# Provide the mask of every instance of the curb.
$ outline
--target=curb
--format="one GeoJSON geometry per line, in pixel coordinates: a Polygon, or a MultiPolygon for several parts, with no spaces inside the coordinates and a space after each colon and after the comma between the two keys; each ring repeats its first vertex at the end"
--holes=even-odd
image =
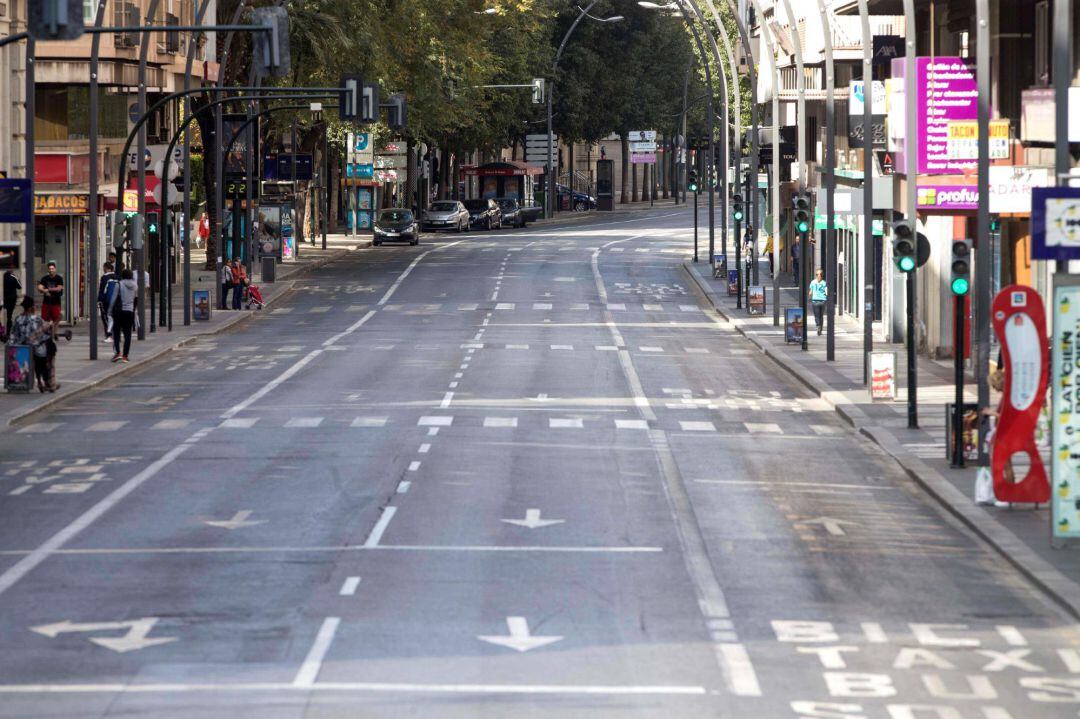
{"type": "Polygon", "coordinates": [[[741,320],[730,316],[715,292],[692,264],[684,260],[683,269],[719,315],[771,360],[817,396],[826,401],[841,418],[852,426],[854,430],[874,443],[899,465],[901,469],[947,512],[960,521],[1074,619],[1080,619],[1080,586],[1032,550],[1014,534],[980,509],[937,470],[903,448],[901,442],[892,432],[876,425],[841,392],[833,390],[811,371],[774,351],[744,330],[741,320]]]}
{"type": "MultiPolygon", "coordinates": [[[[53,407],[149,363],[198,339],[219,334],[252,317],[254,312],[245,312],[222,322],[215,327],[150,351],[136,362],[118,366],[116,370],[99,377],[91,379],[69,391],[50,396],[47,400],[33,407],[12,413],[2,420],[2,426],[11,427],[53,407]]],[[[295,281],[301,276],[340,258],[357,249],[370,246],[370,241],[358,243],[355,247],[343,249],[293,272],[279,283],[285,288],[265,302],[267,306],[287,296],[292,292],[295,281]]]]}

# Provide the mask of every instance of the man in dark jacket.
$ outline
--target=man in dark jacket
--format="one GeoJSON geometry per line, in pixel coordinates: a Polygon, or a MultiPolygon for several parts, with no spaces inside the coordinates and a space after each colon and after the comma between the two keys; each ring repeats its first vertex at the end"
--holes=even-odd
{"type": "Polygon", "coordinates": [[[112,322],[108,309],[111,303],[112,293],[116,291],[118,284],[118,279],[111,262],[104,262],[98,288],[97,300],[100,311],[100,317],[104,327],[105,335],[105,340],[109,340],[111,336],[112,322]]]}
{"type": "Polygon", "coordinates": [[[7,269],[3,275],[3,306],[6,316],[4,322],[4,326],[6,331],[10,332],[12,325],[12,318],[14,309],[18,303],[18,295],[20,290],[22,290],[22,286],[14,269],[7,269]]]}

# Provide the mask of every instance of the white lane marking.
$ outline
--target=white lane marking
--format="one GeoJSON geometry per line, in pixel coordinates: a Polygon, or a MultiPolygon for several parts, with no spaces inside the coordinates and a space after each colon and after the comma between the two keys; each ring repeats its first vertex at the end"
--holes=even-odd
{"type": "Polygon", "coordinates": [[[353,596],[355,593],[361,581],[361,577],[357,576],[351,576],[346,579],[339,592],[339,595],[344,596],[353,596]]]}
{"type": "Polygon", "coordinates": [[[259,418],[255,417],[236,418],[226,419],[220,423],[219,427],[227,429],[247,429],[253,427],[259,418]]]}
{"type": "Polygon", "coordinates": [[[598,345],[593,348],[597,351],[618,351],[618,347],[611,345],[598,345]]]}
{"type": "Polygon", "coordinates": [[[999,625],[995,628],[1009,646],[1027,646],[1028,643],[1026,639],[1021,633],[1017,627],[1009,625],[999,625]]]}
{"type": "Polygon", "coordinates": [[[353,333],[363,325],[377,313],[373,309],[341,333],[334,335],[322,343],[322,347],[328,347],[336,343],[340,339],[353,333]]]}
{"type": "Polygon", "coordinates": [[[287,308],[276,308],[271,311],[271,314],[284,314],[291,313],[295,308],[289,307],[287,308]]]}
{"type": "Polygon", "coordinates": [[[363,546],[367,548],[379,547],[379,543],[389,524],[397,510],[396,506],[386,506],[383,510],[379,519],[366,539],[363,546]]]}
{"type": "Polygon", "coordinates": [[[515,303],[497,303],[494,309],[497,310],[515,310],[515,303]]]}
{"type": "Polygon", "coordinates": [[[617,429],[626,429],[645,430],[649,429],[649,425],[647,421],[643,420],[625,419],[615,419],[615,425],[617,429]]]}
{"type": "Polygon", "coordinates": [[[642,307],[644,311],[649,312],[659,312],[663,311],[663,306],[659,304],[643,304],[642,307]]]}
{"type": "Polygon", "coordinates": [[[445,409],[450,407],[454,394],[455,393],[449,391],[445,393],[443,398],[440,404],[440,409],[445,409]]]}
{"type": "Polygon", "coordinates": [[[312,307],[309,311],[309,313],[327,313],[331,310],[329,306],[319,306],[317,307],[312,307]]]}
{"type": "Polygon", "coordinates": [[[463,241],[459,240],[422,253],[413,260],[410,264],[399,276],[377,303],[380,306],[385,305],[397,289],[412,271],[423,259],[434,251],[441,249],[446,249],[459,244],[463,241]]]}
{"type": "Polygon", "coordinates": [[[528,350],[530,345],[526,344],[508,344],[504,347],[508,350],[528,350]]]}
{"type": "Polygon", "coordinates": [[[507,635],[480,635],[476,637],[482,641],[516,650],[521,653],[560,641],[565,637],[559,635],[543,636],[536,636],[532,635],[525,617],[517,616],[506,616],[507,635]]]}
{"type": "MultiPolygon", "coordinates": [[[[663,547],[639,546],[515,545],[511,546],[469,545],[380,545],[372,547],[364,545],[339,545],[330,546],[234,546],[99,548],[59,549],[49,554],[72,556],[154,555],[255,554],[296,553],[339,553],[343,551],[385,551],[434,552],[539,552],[572,553],[662,553],[663,547]]],[[[32,553],[22,550],[0,550],[1,556],[26,556],[32,553]]],[[[467,486],[470,484],[446,481],[445,484],[467,486]]]]}
{"type": "Polygon", "coordinates": [[[430,427],[428,430],[427,435],[432,437],[437,435],[439,431],[439,427],[430,427]]]}
{"type": "Polygon", "coordinates": [[[716,428],[712,422],[706,421],[680,421],[679,423],[682,431],[694,431],[715,432],[716,428]]]}
{"type": "Polygon", "coordinates": [[[100,421],[88,426],[85,431],[90,432],[109,432],[118,430],[129,423],[126,421],[100,421]]]}
{"type": "Polygon", "coordinates": [[[752,434],[781,434],[783,433],[779,425],[774,423],[753,423],[743,422],[744,425],[748,432],[752,434]]]}
{"type": "Polygon", "coordinates": [[[360,428],[365,428],[384,427],[388,421],[388,417],[356,417],[350,424],[351,427],[360,428]]]}
{"type": "Polygon", "coordinates": [[[25,493],[29,491],[33,488],[33,485],[25,484],[21,486],[16,488],[9,492],[9,496],[17,496],[25,493]]]}
{"type": "Polygon", "coordinates": [[[768,480],[700,479],[693,480],[698,483],[741,486],[784,486],[814,488],[847,489],[855,489],[873,491],[899,491],[899,487],[836,483],[788,481],[768,480]]]}
{"type": "Polygon", "coordinates": [[[700,309],[697,305],[679,305],[680,311],[687,312],[694,312],[700,309]]]}
{"type": "Polygon", "coordinates": [[[608,310],[615,311],[625,311],[627,306],[623,303],[608,303],[606,306],[608,310]]]}
{"type": "Polygon", "coordinates": [[[104,498],[5,571],[0,576],[0,594],[10,588],[28,573],[44,561],[52,553],[58,550],[134,491],[198,442],[205,435],[200,431],[182,443],[174,447],[157,460],[118,487],[104,498]]]}
{"type": "Polygon", "coordinates": [[[411,481],[403,480],[399,482],[395,493],[404,494],[408,492],[411,487],[411,481]]]}
{"type": "Polygon", "coordinates": [[[418,421],[418,426],[429,426],[434,427],[451,426],[453,422],[453,416],[421,416],[418,421]]]}
{"type": "Polygon", "coordinates": [[[350,305],[346,308],[345,312],[357,312],[364,311],[368,307],[365,305],[357,305],[353,304],[355,305],[350,305]]]}
{"type": "Polygon", "coordinates": [[[535,310],[551,310],[553,306],[551,303],[534,303],[532,307],[534,311],[535,310]]]}
{"type": "Polygon", "coordinates": [[[471,349],[484,349],[484,343],[466,343],[460,345],[460,348],[468,350],[471,349]]]}
{"type": "Polygon", "coordinates": [[[436,684],[369,682],[319,682],[308,685],[298,685],[294,683],[247,682],[243,683],[190,683],[20,684],[0,685],[0,694],[116,694],[226,693],[234,692],[259,694],[272,691],[383,693],[464,694],[522,695],[590,695],[613,696],[642,695],[707,695],[707,689],[702,686],[680,685],[592,685],[506,684],[436,684]]]}
{"type": "Polygon", "coordinates": [[[314,642],[292,683],[294,687],[310,688],[315,685],[315,681],[320,670],[324,659],[332,643],[341,620],[337,617],[327,617],[323,622],[317,634],[314,642]]]}
{"type": "Polygon", "coordinates": [[[663,348],[658,346],[642,346],[638,348],[640,352],[649,353],[660,353],[664,352],[663,348]]]}
{"type": "Polygon", "coordinates": [[[589,304],[585,303],[575,303],[570,305],[570,310],[589,310],[589,304]]]}
{"type": "Polygon", "coordinates": [[[458,381],[453,381],[449,383],[448,388],[451,389],[456,389],[459,385],[458,381]]]}
{"type": "Polygon", "coordinates": [[[554,344],[550,346],[550,350],[564,350],[571,351],[574,349],[573,345],[558,344],[554,344]]]}
{"type": "Polygon", "coordinates": [[[287,421],[285,425],[286,428],[316,428],[320,426],[324,419],[323,417],[295,417],[287,421]]]}
{"type": "Polygon", "coordinates": [[[485,417],[483,423],[483,427],[488,428],[516,428],[518,424],[516,417],[485,417]]]}
{"type": "Polygon", "coordinates": [[[549,418],[549,428],[583,428],[583,421],[579,418],[549,418]]]}
{"type": "Polygon", "coordinates": [[[35,423],[18,430],[18,434],[39,433],[48,433],[61,426],[64,423],[35,423]]]}
{"type": "Polygon", "coordinates": [[[840,428],[826,425],[810,425],[810,429],[816,434],[821,435],[832,435],[840,433],[840,428]]]}
{"type": "Polygon", "coordinates": [[[873,643],[888,643],[889,640],[887,635],[880,623],[872,622],[862,622],[861,627],[868,642],[873,643]]]}
{"type": "Polygon", "coordinates": [[[413,472],[418,471],[421,465],[421,461],[411,461],[408,467],[408,471],[413,472]]]}
{"type": "Polygon", "coordinates": [[[709,354],[710,350],[703,348],[686,348],[685,352],[689,354],[709,354]]]}
{"type": "Polygon", "coordinates": [[[474,311],[478,309],[478,304],[462,304],[458,306],[458,311],[474,311]]]}
{"type": "Polygon", "coordinates": [[[463,378],[463,372],[458,372],[454,374],[454,379],[459,380],[463,378]]]}
{"type": "Polygon", "coordinates": [[[716,646],[717,654],[724,672],[725,678],[732,693],[738,696],[762,696],[762,691],[756,673],[745,646],[739,643],[723,643],[716,646]]]}
{"type": "Polygon", "coordinates": [[[154,430],[174,430],[187,428],[191,420],[185,419],[166,419],[158,422],[150,428],[154,430]]]}
{"type": "Polygon", "coordinates": [[[431,447],[431,443],[422,443],[418,449],[418,453],[425,454],[429,452],[431,447]]]}

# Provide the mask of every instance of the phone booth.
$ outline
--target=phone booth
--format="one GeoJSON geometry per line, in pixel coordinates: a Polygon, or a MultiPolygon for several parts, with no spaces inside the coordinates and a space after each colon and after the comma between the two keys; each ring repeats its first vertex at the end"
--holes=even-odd
{"type": "Polygon", "coordinates": [[[614,202],[614,161],[605,159],[603,160],[598,160],[596,164],[596,187],[597,209],[601,211],[612,211],[614,202]]]}

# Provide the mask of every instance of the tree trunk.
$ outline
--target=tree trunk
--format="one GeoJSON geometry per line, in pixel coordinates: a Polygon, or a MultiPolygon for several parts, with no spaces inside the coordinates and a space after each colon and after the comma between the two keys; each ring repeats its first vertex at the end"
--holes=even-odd
{"type": "Polygon", "coordinates": [[[629,143],[625,136],[620,136],[621,150],[621,174],[620,203],[624,204],[630,201],[629,196],[629,143]]]}
{"type": "Polygon", "coordinates": [[[671,174],[670,168],[671,166],[671,159],[675,153],[671,149],[671,145],[666,141],[663,167],[662,198],[667,200],[669,197],[671,174]]]}
{"type": "Polygon", "coordinates": [[[443,148],[441,151],[441,158],[439,172],[440,176],[439,187],[439,199],[444,200],[451,196],[449,187],[451,174],[450,171],[450,160],[452,153],[443,148]]]}
{"type": "Polygon", "coordinates": [[[568,144],[568,158],[569,164],[568,168],[569,178],[568,184],[573,191],[578,189],[575,185],[574,149],[574,142],[570,141],[568,144]]]}
{"type": "Polygon", "coordinates": [[[638,177],[637,166],[631,162],[630,164],[631,186],[630,201],[635,204],[638,200],[639,195],[638,192],[638,177]]]}
{"type": "Polygon", "coordinates": [[[407,164],[404,207],[408,209],[415,209],[418,203],[417,190],[417,165],[416,146],[412,140],[408,140],[406,144],[407,150],[407,164]]]}

